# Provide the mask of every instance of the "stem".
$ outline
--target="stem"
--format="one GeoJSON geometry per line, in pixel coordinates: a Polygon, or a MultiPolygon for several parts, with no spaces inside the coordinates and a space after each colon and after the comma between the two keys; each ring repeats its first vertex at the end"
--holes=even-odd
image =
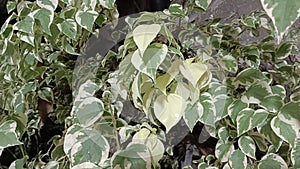
{"type": "Polygon", "coordinates": [[[118,134],[117,129],[117,124],[116,120],[114,116],[114,112],[112,107],[111,104],[110,100],[108,101],[110,112],[112,113],[110,113],[112,121],[113,127],[116,132],[115,138],[116,136],[115,140],[116,138],[117,149],[120,150],[120,143],[118,134]]]}

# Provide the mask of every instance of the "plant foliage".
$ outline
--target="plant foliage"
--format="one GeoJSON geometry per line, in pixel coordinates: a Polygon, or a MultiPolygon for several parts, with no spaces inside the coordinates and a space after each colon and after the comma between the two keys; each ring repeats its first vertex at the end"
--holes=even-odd
{"type": "Polygon", "coordinates": [[[239,16],[228,24],[217,18],[210,18],[200,23],[190,17],[196,11],[201,12],[207,10],[211,0],[187,1],[183,4],[173,2],[167,10],[155,13],[145,12],[136,17],[129,16],[125,19],[127,32],[124,42],[117,50],[89,57],[84,64],[79,64],[78,57],[88,50],[88,38],[101,34],[101,28],[118,18],[118,14],[114,0],[91,1],[87,0],[39,0],[31,2],[16,0],[8,2],[7,9],[12,12],[0,29],[0,76],[2,84],[0,90],[0,158],[8,158],[7,151],[14,156],[8,164],[0,164],[7,168],[73,168],[195,168],[252,168],[267,169],[272,168],[293,169],[300,168],[300,57],[299,53],[300,41],[300,29],[291,27],[292,23],[299,17],[300,6],[296,0],[283,1],[279,0],[261,0],[265,11],[254,11],[246,16],[239,16]],[[53,134],[44,143],[42,139],[50,134],[45,134],[38,114],[39,98],[55,106],[54,112],[49,114],[54,116],[51,131],[61,131],[53,134]],[[97,73],[93,76],[94,66],[99,60],[101,56],[99,67],[95,68],[97,73]],[[79,72],[83,72],[84,76],[77,76],[79,72]]]}

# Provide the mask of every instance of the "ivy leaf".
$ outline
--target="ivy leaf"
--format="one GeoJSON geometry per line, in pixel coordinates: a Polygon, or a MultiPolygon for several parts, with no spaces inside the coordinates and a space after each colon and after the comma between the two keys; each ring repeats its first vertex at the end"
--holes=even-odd
{"type": "Polygon", "coordinates": [[[241,150],[235,150],[235,152],[234,150],[230,156],[229,161],[229,165],[230,165],[232,169],[246,169],[247,167],[247,159],[246,157],[241,150]]]}
{"type": "Polygon", "coordinates": [[[33,31],[34,19],[32,15],[27,15],[24,19],[20,21],[15,24],[14,24],[13,28],[16,30],[20,30],[19,31],[31,34],[33,34],[33,31]]]}
{"type": "Polygon", "coordinates": [[[232,55],[228,54],[224,56],[222,56],[220,64],[221,64],[222,68],[223,68],[227,71],[232,73],[236,73],[238,69],[238,65],[237,61],[232,55]]]}
{"type": "Polygon", "coordinates": [[[154,166],[158,165],[158,161],[163,157],[164,151],[165,150],[164,147],[163,143],[158,139],[157,135],[149,132],[151,131],[145,128],[143,128],[135,134],[132,139],[133,144],[134,143],[143,144],[147,146],[152,158],[152,163],[154,166]]]}
{"type": "Polygon", "coordinates": [[[68,129],[65,136],[64,143],[64,151],[69,159],[72,165],[73,166],[86,162],[91,162],[95,164],[102,164],[108,158],[109,152],[109,144],[107,140],[102,136],[100,132],[93,128],[86,128],[76,124],[68,128],[68,129]]]}
{"type": "Polygon", "coordinates": [[[11,120],[7,121],[4,122],[4,123],[0,125],[0,149],[2,149],[8,147],[22,144],[22,142],[20,142],[15,131],[17,126],[17,123],[11,120]]]}
{"type": "Polygon", "coordinates": [[[279,137],[283,140],[290,144],[292,146],[293,146],[299,129],[296,125],[295,127],[294,121],[292,120],[287,119],[283,117],[280,118],[277,116],[273,118],[271,122],[271,127],[274,132],[279,137]]]}
{"type": "MultiPolygon", "coordinates": [[[[185,60],[179,67],[180,71],[187,80],[189,80],[194,87],[196,87],[198,82],[201,78],[204,79],[206,78],[202,76],[208,76],[208,69],[206,65],[202,63],[199,62],[193,63],[193,58],[191,59],[185,60]]],[[[200,83],[205,84],[205,82],[201,83],[203,82],[200,83]]]]}
{"type": "Polygon", "coordinates": [[[269,116],[262,125],[257,127],[258,130],[261,135],[265,138],[274,146],[275,146],[275,147],[277,151],[280,147],[282,143],[282,139],[279,138],[274,132],[271,127],[271,121],[274,116],[269,116]]]}
{"type": "Polygon", "coordinates": [[[104,112],[104,106],[101,100],[95,97],[88,97],[81,101],[81,102],[79,106],[74,108],[75,110],[74,115],[75,113],[75,116],[81,125],[86,126],[86,127],[90,126],[96,122],[102,115],[104,112]]]}
{"type": "Polygon", "coordinates": [[[270,86],[265,81],[261,81],[261,82],[253,84],[247,89],[246,93],[242,96],[241,100],[246,103],[249,104],[260,104],[264,99],[265,101],[265,97],[271,95],[272,93],[270,86]]]}
{"type": "Polygon", "coordinates": [[[203,93],[200,97],[200,103],[201,103],[203,107],[203,111],[201,113],[203,112],[203,114],[201,114],[201,116],[199,120],[203,123],[212,127],[215,127],[216,115],[216,108],[212,98],[211,94],[207,93],[203,93]]]}
{"type": "Polygon", "coordinates": [[[37,0],[37,3],[39,7],[43,8],[48,9],[48,10],[53,12],[57,7],[58,5],[58,0],[37,0]]]}
{"type": "Polygon", "coordinates": [[[288,169],[288,167],[285,161],[280,156],[276,154],[271,153],[266,155],[260,160],[260,161],[258,165],[258,169],[288,169]]]}
{"type": "Polygon", "coordinates": [[[213,0],[196,0],[195,2],[196,6],[197,6],[204,10],[205,11],[206,11],[208,7],[212,1],[213,0]]]}
{"type": "Polygon", "coordinates": [[[99,0],[100,5],[101,5],[106,8],[111,9],[114,7],[115,1],[116,0],[99,0]]]}
{"type": "Polygon", "coordinates": [[[248,107],[248,104],[243,102],[239,99],[240,100],[236,100],[231,103],[228,107],[228,111],[227,109],[229,115],[233,122],[234,123],[236,124],[236,119],[240,111],[248,107]]]}
{"type": "Polygon", "coordinates": [[[296,140],[294,148],[291,150],[291,160],[293,164],[293,167],[296,168],[300,168],[300,138],[298,134],[298,138],[296,140]]]}
{"type": "Polygon", "coordinates": [[[184,16],[185,14],[184,9],[183,11],[183,6],[180,4],[174,3],[170,5],[168,9],[171,14],[179,16],[184,16]]]}
{"type": "Polygon", "coordinates": [[[216,146],[215,151],[215,156],[222,162],[226,162],[228,161],[230,156],[234,150],[234,146],[231,142],[223,143],[219,140],[216,146]]]}
{"type": "Polygon", "coordinates": [[[151,160],[150,158],[151,156],[146,145],[142,144],[141,144],[132,143],[128,145],[125,150],[122,150],[115,153],[112,158],[111,163],[112,168],[136,168],[151,169],[151,160]]]}
{"type": "Polygon", "coordinates": [[[38,20],[40,23],[42,27],[44,32],[51,36],[50,25],[52,24],[54,16],[54,12],[52,10],[44,9],[46,8],[42,8],[40,9],[39,9],[33,12],[33,14],[34,18],[38,20]]]}
{"type": "Polygon", "coordinates": [[[249,157],[254,158],[252,159],[257,159],[255,158],[256,146],[254,141],[251,137],[247,136],[243,136],[239,138],[238,143],[239,147],[243,153],[249,157]]]}
{"type": "Polygon", "coordinates": [[[193,104],[188,103],[186,108],[185,111],[184,115],[183,115],[185,123],[186,123],[192,133],[192,131],[195,125],[200,118],[203,113],[203,109],[204,111],[202,104],[198,102],[197,102],[192,105],[193,104]]]}
{"type": "Polygon", "coordinates": [[[182,97],[176,94],[171,93],[166,96],[162,94],[157,97],[154,103],[154,113],[157,118],[166,128],[166,132],[168,132],[172,127],[176,125],[181,118],[183,114],[184,105],[185,101],[182,98],[182,97]]]}
{"type": "Polygon", "coordinates": [[[136,50],[133,54],[131,60],[131,62],[137,70],[144,73],[150,77],[154,82],[156,78],[156,72],[159,66],[163,61],[165,58],[167,54],[167,46],[164,44],[152,44],[154,45],[150,45],[145,51],[143,55],[142,56],[138,50],[136,50]]]}
{"type": "Polygon", "coordinates": [[[76,40],[77,30],[77,26],[76,22],[72,19],[67,19],[65,20],[61,23],[57,25],[60,31],[64,34],[70,38],[74,40],[76,40]]]}
{"type": "Polygon", "coordinates": [[[257,126],[261,125],[268,116],[268,112],[262,109],[255,110],[248,108],[246,108],[239,112],[238,116],[237,117],[237,130],[238,136],[239,136],[257,126]]]}
{"type": "Polygon", "coordinates": [[[264,81],[268,82],[269,80],[260,70],[253,68],[250,68],[246,69],[240,72],[236,77],[235,81],[241,84],[245,85],[252,84],[258,81],[264,81]]]}
{"type": "Polygon", "coordinates": [[[42,87],[38,92],[39,97],[44,100],[50,103],[53,103],[54,102],[54,98],[52,89],[48,87],[42,87]]]}
{"type": "Polygon", "coordinates": [[[99,14],[98,13],[98,12],[92,10],[84,11],[79,10],[79,11],[76,12],[75,19],[78,24],[83,28],[89,31],[89,32],[93,32],[93,27],[94,23],[96,20],[99,14]]]}
{"type": "Polygon", "coordinates": [[[300,4],[298,1],[294,0],[284,0],[286,1],[278,0],[261,0],[262,4],[263,7],[267,14],[271,19],[273,23],[275,26],[276,33],[278,38],[279,43],[283,37],[283,36],[300,15],[300,4]]]}
{"type": "Polygon", "coordinates": [[[154,39],[157,35],[159,32],[161,28],[161,26],[157,24],[153,24],[149,25],[140,25],[136,27],[133,31],[133,39],[137,46],[139,50],[140,54],[140,55],[144,55],[143,54],[146,49],[154,39]]]}

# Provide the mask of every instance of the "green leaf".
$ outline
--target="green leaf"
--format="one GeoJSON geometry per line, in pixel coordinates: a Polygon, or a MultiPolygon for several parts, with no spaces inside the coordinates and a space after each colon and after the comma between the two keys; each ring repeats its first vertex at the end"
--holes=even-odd
{"type": "Polygon", "coordinates": [[[166,96],[162,94],[157,97],[154,103],[154,113],[157,118],[166,128],[166,132],[167,132],[174,126],[178,123],[181,118],[183,114],[184,106],[185,101],[182,98],[182,97],[176,94],[172,94],[172,93],[166,96]]]}
{"type": "Polygon", "coordinates": [[[183,11],[183,6],[179,4],[175,3],[174,3],[170,5],[168,9],[171,14],[180,16],[184,16],[185,14],[184,9],[183,11]]]}
{"type": "Polygon", "coordinates": [[[285,161],[280,156],[276,154],[271,153],[266,155],[260,160],[260,161],[258,165],[258,169],[288,169],[288,167],[285,161]]]}
{"type": "Polygon", "coordinates": [[[114,168],[128,168],[137,169],[141,168],[146,169],[151,169],[151,160],[150,158],[151,156],[146,145],[140,144],[129,144],[125,150],[122,150],[115,153],[112,158],[111,162],[111,166],[114,168]]]}
{"type": "Polygon", "coordinates": [[[283,140],[287,142],[292,146],[293,146],[299,130],[299,124],[295,124],[295,121],[288,119],[287,119],[284,117],[282,115],[280,119],[279,116],[277,116],[273,118],[271,122],[271,127],[274,132],[279,137],[283,140]],[[296,125],[298,126],[295,126],[296,125]]]}
{"type": "Polygon", "coordinates": [[[240,111],[248,107],[248,104],[243,102],[240,100],[236,100],[234,101],[228,106],[228,110],[227,110],[230,117],[235,124],[236,124],[236,119],[240,111]]]}
{"type": "Polygon", "coordinates": [[[74,111],[75,116],[78,120],[80,124],[87,127],[92,125],[93,124],[101,117],[104,112],[104,106],[101,100],[95,97],[88,97],[83,100],[82,101],[78,107],[75,107],[75,113],[74,111]]]}
{"type": "Polygon", "coordinates": [[[146,49],[154,39],[157,35],[159,32],[161,28],[161,26],[157,24],[152,24],[150,25],[140,25],[136,27],[133,31],[133,39],[136,44],[138,48],[140,53],[138,54],[142,55],[146,49]]]}
{"type": "Polygon", "coordinates": [[[268,96],[264,97],[265,98],[261,101],[260,106],[261,106],[270,112],[278,112],[280,108],[281,108],[283,104],[283,100],[282,97],[281,97],[277,95],[272,95],[268,96]]]}
{"type": "Polygon", "coordinates": [[[58,0],[37,0],[38,7],[39,6],[42,8],[48,9],[48,10],[53,12],[57,7],[58,5],[58,0]]]}
{"type": "Polygon", "coordinates": [[[229,132],[227,128],[225,127],[221,127],[218,131],[218,137],[220,140],[221,141],[224,143],[226,143],[228,140],[229,136],[229,132]]]}
{"type": "Polygon", "coordinates": [[[38,92],[39,97],[44,100],[50,102],[48,103],[52,103],[54,102],[54,98],[52,89],[48,87],[42,87],[38,92]]]}
{"type": "Polygon", "coordinates": [[[298,134],[298,138],[296,140],[294,148],[291,150],[291,160],[293,164],[293,167],[296,168],[300,168],[300,138],[298,134]]]}
{"type": "Polygon", "coordinates": [[[195,125],[198,121],[203,113],[203,107],[201,103],[197,102],[192,105],[193,104],[188,103],[183,115],[185,123],[186,123],[192,133],[192,131],[195,125]]]}
{"type": "Polygon", "coordinates": [[[273,23],[275,26],[276,33],[278,38],[279,43],[287,31],[289,27],[293,24],[300,15],[300,3],[296,0],[284,0],[286,1],[278,0],[261,0],[262,4],[263,7],[267,14],[271,19],[273,23]]]}
{"type": "Polygon", "coordinates": [[[22,144],[22,142],[20,142],[15,131],[17,126],[17,123],[11,120],[7,121],[4,122],[4,123],[0,125],[0,149],[2,149],[8,147],[22,144]]]}
{"type": "Polygon", "coordinates": [[[195,2],[196,6],[197,6],[204,10],[205,11],[206,11],[208,7],[212,1],[213,0],[196,0],[195,2]]]}
{"type": "Polygon", "coordinates": [[[163,61],[165,58],[167,54],[167,46],[164,44],[152,44],[146,49],[143,55],[137,50],[133,53],[131,60],[131,62],[137,70],[144,73],[150,77],[154,82],[156,78],[156,73],[159,66],[163,61]]]}
{"type": "Polygon", "coordinates": [[[230,156],[234,150],[234,146],[231,142],[223,143],[220,141],[219,140],[216,146],[215,152],[215,156],[222,162],[226,162],[228,161],[230,156]]]}
{"type": "Polygon", "coordinates": [[[268,82],[269,80],[260,70],[252,68],[248,68],[244,70],[239,73],[236,78],[235,81],[239,82],[239,83],[244,85],[248,84],[252,84],[258,81],[264,81],[268,82]]]}
{"type": "Polygon", "coordinates": [[[235,150],[235,152],[234,150],[230,156],[229,161],[229,165],[230,165],[232,169],[246,169],[247,167],[247,159],[245,155],[244,155],[242,151],[238,150],[235,150]]]}
{"type": "Polygon", "coordinates": [[[89,32],[93,32],[93,27],[94,23],[98,16],[99,15],[98,12],[90,10],[86,11],[82,11],[80,10],[76,12],[75,19],[78,24],[83,28],[89,31],[89,32]]]}
{"type": "Polygon", "coordinates": [[[86,162],[91,162],[95,164],[102,164],[108,158],[109,152],[109,144],[105,138],[96,130],[92,128],[85,128],[75,124],[68,128],[68,129],[65,136],[64,143],[64,151],[69,159],[72,165],[73,166],[86,162]]]}
{"type": "Polygon", "coordinates": [[[238,116],[237,117],[237,130],[238,136],[239,136],[257,126],[261,125],[268,116],[268,112],[262,109],[255,110],[248,108],[246,108],[239,112],[238,116]]]}
{"type": "Polygon", "coordinates": [[[67,36],[73,40],[76,40],[77,30],[77,26],[76,22],[72,19],[67,19],[65,20],[61,23],[57,25],[60,31],[67,36]]]}
{"type": "Polygon", "coordinates": [[[111,9],[113,9],[114,8],[115,0],[99,0],[100,5],[101,5],[106,8],[111,9]]]}
{"type": "Polygon", "coordinates": [[[256,150],[256,146],[254,141],[251,137],[247,136],[243,136],[239,138],[238,143],[239,147],[243,153],[249,157],[254,158],[252,159],[256,159],[255,154],[256,150]]]}
{"type": "Polygon", "coordinates": [[[282,143],[282,141],[274,132],[271,127],[271,121],[273,117],[270,115],[265,121],[263,125],[257,127],[258,130],[260,134],[264,136],[277,150],[279,149],[282,143]]]}
{"type": "Polygon", "coordinates": [[[40,23],[42,27],[44,32],[51,36],[50,25],[52,24],[54,16],[54,12],[52,10],[44,9],[46,8],[43,8],[39,9],[33,12],[34,14],[33,13],[34,18],[38,20],[40,23]]]}
{"type": "Polygon", "coordinates": [[[253,84],[247,89],[246,93],[242,96],[241,100],[246,103],[251,104],[249,103],[256,104],[260,104],[265,98],[267,96],[271,94],[272,94],[272,92],[270,86],[265,81],[261,81],[261,82],[254,84],[253,84]]]}
{"type": "Polygon", "coordinates": [[[220,64],[221,64],[222,68],[223,68],[227,71],[232,73],[236,73],[238,69],[238,65],[237,61],[233,56],[228,54],[229,55],[222,56],[220,64]]]}
{"type": "Polygon", "coordinates": [[[33,34],[33,32],[34,18],[31,16],[33,15],[27,15],[24,19],[20,21],[15,24],[14,24],[13,28],[16,30],[20,30],[19,31],[31,34],[33,34]]]}
{"type": "Polygon", "coordinates": [[[200,121],[205,124],[215,128],[216,117],[216,108],[214,103],[213,100],[212,96],[209,93],[205,92],[207,93],[203,93],[200,97],[200,101],[202,105],[203,109],[203,111],[201,113],[203,112],[203,114],[201,114],[200,121]]]}

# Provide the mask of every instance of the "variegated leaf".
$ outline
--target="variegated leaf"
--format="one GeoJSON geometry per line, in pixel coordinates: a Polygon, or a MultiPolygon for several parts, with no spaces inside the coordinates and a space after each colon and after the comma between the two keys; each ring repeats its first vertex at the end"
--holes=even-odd
{"type": "Polygon", "coordinates": [[[227,110],[229,115],[233,122],[234,123],[236,124],[236,119],[240,111],[248,107],[248,104],[243,102],[240,100],[236,100],[234,101],[228,106],[228,110],[227,110]]]}
{"type": "Polygon", "coordinates": [[[108,158],[109,152],[109,144],[107,140],[102,136],[100,132],[93,128],[86,128],[75,124],[68,128],[68,129],[65,136],[64,143],[64,151],[69,159],[71,163],[72,167],[73,166],[86,162],[90,162],[96,164],[101,164],[108,158]]]}
{"type": "Polygon", "coordinates": [[[146,49],[154,39],[157,35],[159,32],[161,28],[161,26],[157,24],[152,24],[150,25],[140,25],[136,27],[133,31],[133,39],[136,44],[138,48],[140,53],[138,54],[143,55],[144,53],[144,52],[146,49]]]}
{"type": "Polygon", "coordinates": [[[126,148],[126,149],[116,152],[113,156],[111,161],[111,165],[114,169],[136,168],[151,169],[151,156],[146,145],[142,144],[130,143],[126,148]]]}
{"type": "Polygon", "coordinates": [[[279,0],[261,0],[264,9],[272,21],[275,26],[276,34],[277,32],[278,41],[280,42],[283,37],[283,36],[287,31],[288,29],[295,21],[300,15],[300,3],[296,0],[283,0],[285,1],[279,0]]]}
{"type": "Polygon", "coordinates": [[[274,147],[275,145],[275,147],[277,151],[280,147],[282,143],[282,139],[277,136],[274,132],[271,127],[271,121],[273,117],[271,116],[269,116],[265,121],[263,124],[263,125],[257,127],[258,130],[260,134],[264,136],[274,147]]]}
{"type": "Polygon", "coordinates": [[[206,11],[208,7],[212,1],[213,0],[196,0],[195,2],[196,6],[197,6],[204,10],[205,11],[206,11]]]}
{"type": "Polygon", "coordinates": [[[256,146],[254,141],[251,137],[247,136],[243,136],[239,138],[238,143],[239,147],[243,153],[249,157],[254,158],[252,159],[256,159],[255,154],[256,150],[256,146]]]}
{"type": "Polygon", "coordinates": [[[300,136],[298,132],[298,136],[296,140],[294,148],[291,151],[291,160],[293,164],[293,167],[296,168],[300,168],[300,136]]]}
{"type": "Polygon", "coordinates": [[[271,153],[266,155],[260,160],[258,167],[258,169],[288,169],[288,167],[286,163],[282,157],[280,157],[280,156],[276,154],[271,153]]]}
{"type": "Polygon", "coordinates": [[[150,77],[155,82],[157,69],[161,63],[162,63],[166,56],[168,50],[166,45],[164,44],[152,44],[145,50],[143,55],[142,56],[138,49],[134,53],[131,59],[131,62],[137,70],[144,73],[150,77]]]}
{"type": "Polygon", "coordinates": [[[42,9],[39,9],[35,11],[34,11],[33,15],[35,19],[37,19],[40,23],[42,27],[44,32],[49,35],[51,36],[51,34],[50,27],[53,21],[54,16],[54,12],[53,10],[49,10],[45,8],[40,8],[42,9]]]}
{"type": "Polygon", "coordinates": [[[246,93],[242,96],[241,100],[246,103],[251,104],[260,104],[265,98],[267,96],[271,94],[272,94],[272,92],[270,86],[266,83],[268,82],[261,81],[261,82],[253,84],[247,89],[246,93]]]}
{"type": "Polygon", "coordinates": [[[213,101],[213,99],[210,93],[206,92],[207,93],[203,93],[200,97],[200,103],[202,104],[203,110],[203,114],[201,114],[200,121],[203,123],[212,127],[215,127],[216,115],[216,110],[215,105],[213,101]]]}
{"type": "Polygon", "coordinates": [[[77,26],[76,22],[72,19],[67,19],[65,20],[61,23],[60,23],[57,25],[60,31],[67,36],[73,40],[76,40],[77,30],[77,26]]]}
{"type": "Polygon", "coordinates": [[[184,113],[183,115],[185,123],[186,123],[192,133],[192,131],[195,125],[198,121],[203,113],[203,107],[201,103],[197,102],[192,105],[193,104],[188,103],[184,113]]]}
{"type": "Polygon", "coordinates": [[[239,136],[257,126],[261,125],[268,116],[268,112],[262,109],[255,110],[248,108],[246,108],[239,112],[238,116],[237,117],[237,130],[238,136],[239,136]]]}
{"type": "Polygon", "coordinates": [[[74,114],[77,119],[79,123],[86,127],[87,127],[93,124],[101,117],[104,112],[104,106],[101,100],[95,97],[88,97],[81,101],[81,103],[77,106],[79,107],[74,108],[75,110],[74,114]]]}
{"type": "Polygon", "coordinates": [[[223,143],[220,141],[218,141],[218,142],[215,149],[215,156],[222,162],[226,162],[228,161],[230,156],[234,150],[234,146],[231,142],[223,143]]]}
{"type": "Polygon", "coordinates": [[[54,12],[55,8],[56,9],[58,5],[58,0],[37,0],[37,3],[39,7],[44,8],[50,11],[54,12]]]}
{"type": "Polygon", "coordinates": [[[247,167],[247,158],[243,153],[243,152],[239,150],[236,150],[232,152],[229,159],[229,164],[231,167],[231,169],[246,169],[247,167]]]}
{"type": "Polygon", "coordinates": [[[253,68],[249,68],[247,69],[246,69],[240,72],[237,76],[235,80],[237,82],[244,85],[248,84],[252,84],[258,81],[264,81],[269,82],[269,80],[260,70],[253,68]]]}
{"type": "Polygon", "coordinates": [[[89,32],[93,32],[93,29],[94,23],[96,20],[99,14],[98,13],[98,12],[92,10],[84,11],[78,10],[75,16],[75,18],[76,22],[83,28],[89,31],[89,32]]]}
{"type": "Polygon", "coordinates": [[[17,123],[15,121],[9,120],[10,121],[6,121],[0,125],[0,149],[3,149],[7,147],[18,145],[22,144],[22,142],[20,142],[15,131],[17,126],[17,123]]]}
{"type": "MultiPolygon", "coordinates": [[[[196,87],[199,80],[205,77],[202,76],[208,76],[207,71],[208,73],[208,68],[204,63],[198,62],[193,63],[194,58],[190,58],[192,59],[185,60],[179,67],[180,71],[185,78],[195,87],[196,87]]],[[[202,82],[203,84],[206,82],[202,82]]],[[[200,85],[199,87],[201,87],[200,85]]]]}

